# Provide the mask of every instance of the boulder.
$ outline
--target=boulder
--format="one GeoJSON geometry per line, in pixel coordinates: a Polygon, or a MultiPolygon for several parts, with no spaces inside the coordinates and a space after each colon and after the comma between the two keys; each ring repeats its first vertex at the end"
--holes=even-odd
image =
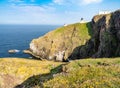
{"type": "Polygon", "coordinates": [[[21,51],[16,49],[12,49],[7,51],[10,53],[17,53],[21,51]]]}

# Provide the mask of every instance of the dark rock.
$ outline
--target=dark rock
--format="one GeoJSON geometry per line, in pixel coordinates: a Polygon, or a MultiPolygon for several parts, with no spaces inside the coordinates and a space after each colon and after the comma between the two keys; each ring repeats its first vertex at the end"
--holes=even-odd
{"type": "Polygon", "coordinates": [[[81,46],[80,46],[75,49],[74,50],[70,57],[72,58],[70,59],[85,58],[92,57],[96,58],[103,57],[111,57],[120,56],[120,10],[116,11],[112,13],[103,15],[98,15],[93,17],[91,24],[92,24],[92,28],[94,32],[92,33],[94,33],[92,37],[85,45],[81,46]]]}

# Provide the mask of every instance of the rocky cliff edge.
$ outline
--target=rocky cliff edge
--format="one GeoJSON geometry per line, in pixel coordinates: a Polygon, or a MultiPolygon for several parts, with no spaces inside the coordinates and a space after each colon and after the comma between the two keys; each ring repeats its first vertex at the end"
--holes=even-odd
{"type": "Polygon", "coordinates": [[[30,44],[30,50],[26,52],[40,59],[44,59],[60,61],[64,61],[68,59],[76,59],[92,57],[96,58],[101,57],[116,57],[120,56],[120,16],[120,10],[118,10],[114,12],[109,14],[98,15],[94,16],[91,22],[87,23],[79,23],[66,26],[64,26],[48,33],[45,35],[37,39],[33,39],[31,43],[30,44]]]}
{"type": "Polygon", "coordinates": [[[77,24],[73,24],[61,27],[48,33],[41,37],[37,39],[33,39],[31,43],[30,44],[30,49],[26,51],[25,52],[30,54],[38,59],[45,59],[59,61],[66,61],[66,60],[71,54],[74,48],[76,48],[78,46],[84,45],[86,41],[90,39],[91,37],[88,31],[89,29],[90,31],[90,23],[75,23],[77,24]]]}

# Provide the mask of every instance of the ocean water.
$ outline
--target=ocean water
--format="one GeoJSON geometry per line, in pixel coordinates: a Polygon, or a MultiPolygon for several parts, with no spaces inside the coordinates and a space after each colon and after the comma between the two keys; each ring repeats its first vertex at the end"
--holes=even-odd
{"type": "Polygon", "coordinates": [[[44,35],[46,33],[57,28],[58,27],[60,26],[57,25],[0,25],[0,58],[7,57],[20,57],[27,58],[31,56],[27,54],[24,54],[22,51],[29,48],[29,43],[30,43],[32,39],[37,38],[44,35]],[[19,52],[14,54],[10,54],[9,55],[8,50],[12,50],[10,49],[16,49],[21,51],[19,52]]]}

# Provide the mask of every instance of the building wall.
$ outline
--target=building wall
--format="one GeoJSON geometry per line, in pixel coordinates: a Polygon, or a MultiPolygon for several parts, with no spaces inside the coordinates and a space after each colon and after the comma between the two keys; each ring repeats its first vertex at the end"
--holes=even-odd
{"type": "Polygon", "coordinates": [[[104,14],[109,14],[111,12],[109,11],[99,11],[98,15],[99,13],[99,15],[104,14]]]}

